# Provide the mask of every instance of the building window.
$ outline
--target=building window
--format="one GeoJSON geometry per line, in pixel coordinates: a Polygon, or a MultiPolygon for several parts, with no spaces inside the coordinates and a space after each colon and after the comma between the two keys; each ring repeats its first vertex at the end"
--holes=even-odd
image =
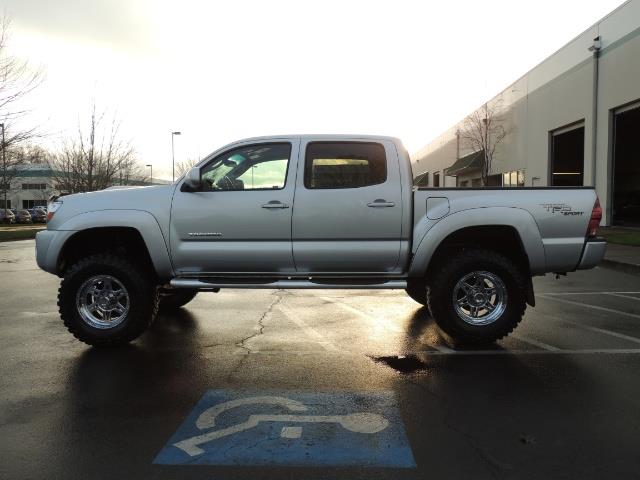
{"type": "Polygon", "coordinates": [[[458,186],[462,188],[465,188],[469,186],[469,181],[467,180],[463,181],[460,181],[458,186]]]}
{"type": "Polygon", "coordinates": [[[518,170],[514,171],[506,172],[502,174],[503,182],[504,187],[525,187],[525,177],[524,170],[518,170]]]}
{"type": "Polygon", "coordinates": [[[574,126],[557,130],[551,133],[551,177],[550,182],[552,186],[582,186],[584,173],[584,125],[574,126]]]}
{"type": "Polygon", "coordinates": [[[335,189],[364,187],[384,183],[387,177],[386,156],[384,148],[381,144],[360,142],[313,142],[308,144],[306,151],[304,182],[306,189],[335,189]]]}
{"type": "Polygon", "coordinates": [[[11,200],[7,200],[6,202],[6,206],[5,207],[4,200],[0,199],[0,209],[3,208],[10,209],[11,207],[11,200]]]}
{"type": "Polygon", "coordinates": [[[492,187],[498,187],[502,186],[502,174],[493,174],[495,175],[490,175],[487,179],[487,186],[492,187]]]}
{"type": "Polygon", "coordinates": [[[30,209],[47,203],[43,200],[22,200],[22,208],[25,209],[30,209]]]}
{"type": "Polygon", "coordinates": [[[440,173],[438,172],[434,172],[433,175],[433,186],[436,187],[440,187],[440,173]]]}
{"type": "Polygon", "coordinates": [[[429,185],[429,172],[424,172],[426,173],[419,174],[414,180],[414,186],[421,187],[428,187],[429,185]]]}
{"type": "Polygon", "coordinates": [[[23,183],[22,186],[22,190],[46,190],[47,188],[47,184],[45,183],[23,183]]]}

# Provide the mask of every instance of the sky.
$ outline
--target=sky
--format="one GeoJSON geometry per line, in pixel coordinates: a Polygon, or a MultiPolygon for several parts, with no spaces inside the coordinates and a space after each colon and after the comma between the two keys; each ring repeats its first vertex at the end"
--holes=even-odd
{"type": "Polygon", "coordinates": [[[154,177],[171,179],[171,131],[183,133],[175,139],[175,162],[199,158],[232,141],[253,136],[300,133],[355,133],[399,136],[412,154],[622,3],[618,0],[455,1],[388,1],[324,0],[320,1],[74,0],[0,0],[4,13],[12,19],[8,51],[45,71],[44,83],[24,101],[31,113],[22,120],[47,134],[41,142],[53,149],[77,130],[79,120],[86,120],[92,105],[121,121],[121,136],[131,140],[141,164],[152,164],[154,177]]]}

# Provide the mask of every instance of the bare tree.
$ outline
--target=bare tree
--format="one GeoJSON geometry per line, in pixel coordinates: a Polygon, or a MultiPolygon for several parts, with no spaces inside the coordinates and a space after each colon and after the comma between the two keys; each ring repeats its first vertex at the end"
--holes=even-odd
{"type": "Polygon", "coordinates": [[[12,182],[22,166],[24,157],[19,155],[13,155],[10,150],[14,146],[31,138],[35,135],[35,129],[20,129],[15,126],[15,121],[29,111],[20,102],[23,98],[38,86],[43,81],[43,73],[41,69],[33,70],[28,63],[8,53],[7,49],[10,21],[6,16],[0,19],[0,121],[2,133],[0,144],[2,155],[2,164],[0,170],[0,192],[3,198],[3,208],[7,207],[7,195],[11,187],[12,182]]]}
{"type": "Polygon", "coordinates": [[[115,116],[107,121],[105,112],[97,113],[94,102],[89,120],[85,128],[80,124],[76,136],[65,140],[60,152],[49,159],[49,164],[57,189],[64,193],[73,193],[100,190],[116,184],[126,185],[143,181],[142,168],[135,159],[135,153],[130,141],[122,139],[119,132],[120,122],[115,116]]]}
{"type": "Polygon", "coordinates": [[[197,164],[199,160],[195,159],[187,159],[186,161],[180,162],[176,164],[176,171],[177,177],[179,177],[187,173],[191,168],[197,164]]]}
{"type": "Polygon", "coordinates": [[[497,147],[501,144],[510,132],[504,125],[504,119],[502,115],[502,105],[501,101],[496,101],[491,104],[487,103],[464,119],[463,125],[459,132],[460,138],[474,152],[482,152],[482,158],[481,173],[483,186],[487,186],[489,176],[491,175],[493,158],[497,147]]]}

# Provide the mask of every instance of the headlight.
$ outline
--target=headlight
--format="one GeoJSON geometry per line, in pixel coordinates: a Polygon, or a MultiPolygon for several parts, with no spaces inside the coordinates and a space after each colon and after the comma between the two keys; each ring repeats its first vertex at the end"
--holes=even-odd
{"type": "Polygon", "coordinates": [[[61,201],[55,201],[48,203],[47,210],[47,220],[50,221],[53,217],[56,211],[62,206],[63,202],[61,201]]]}

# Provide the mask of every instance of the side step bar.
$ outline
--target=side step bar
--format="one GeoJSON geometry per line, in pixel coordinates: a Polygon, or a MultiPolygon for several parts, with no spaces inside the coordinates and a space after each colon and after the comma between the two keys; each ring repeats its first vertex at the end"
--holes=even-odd
{"type": "Polygon", "coordinates": [[[249,280],[245,282],[239,281],[235,281],[225,282],[224,279],[207,281],[203,279],[173,278],[170,282],[171,287],[207,290],[226,288],[267,289],[407,289],[407,282],[404,280],[389,280],[378,282],[367,283],[354,281],[342,283],[338,282],[333,283],[329,283],[325,281],[297,280],[276,280],[265,282],[257,282],[249,280]]]}

